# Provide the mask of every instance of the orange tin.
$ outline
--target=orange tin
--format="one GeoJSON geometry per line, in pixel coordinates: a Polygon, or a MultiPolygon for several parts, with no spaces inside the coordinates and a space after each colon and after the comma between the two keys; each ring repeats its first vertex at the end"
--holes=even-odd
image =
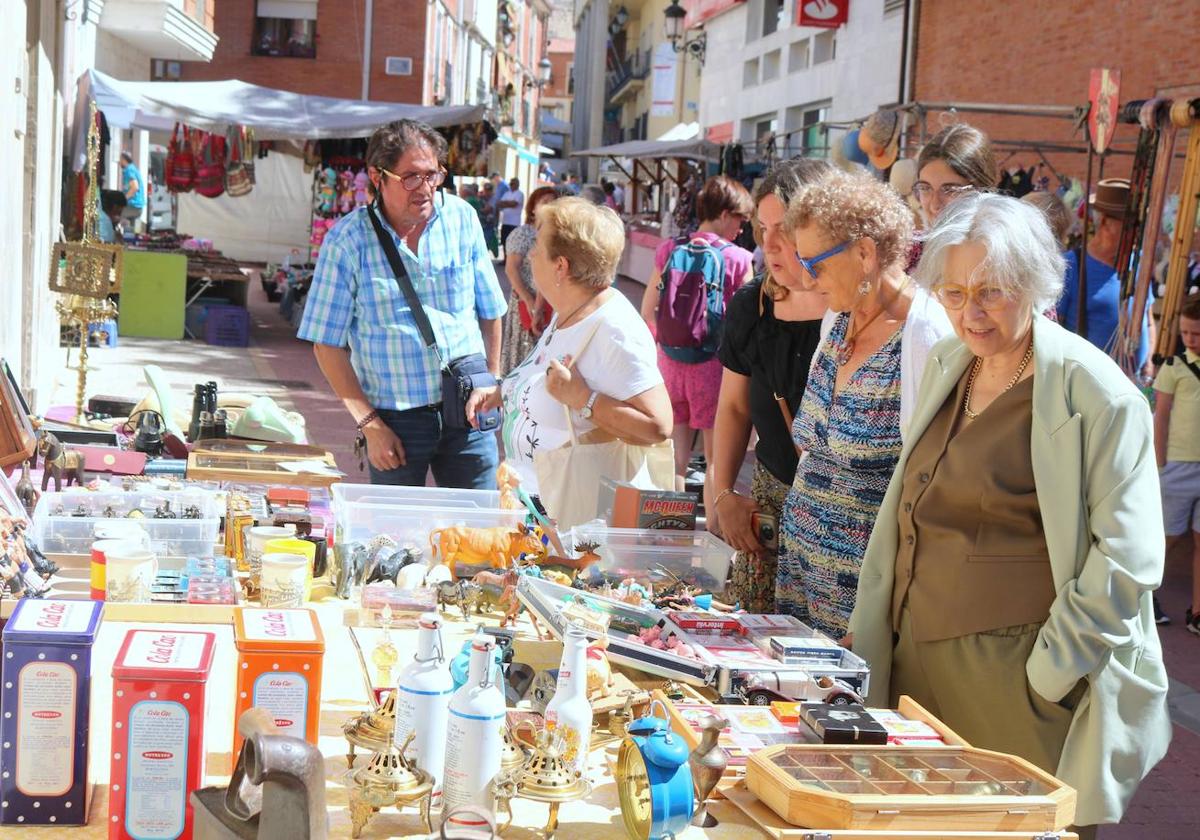
{"type": "MultiPolygon", "coordinates": [[[[277,609],[244,607],[235,609],[234,622],[235,645],[238,652],[238,671],[235,722],[247,708],[257,707],[269,710],[281,734],[302,738],[315,745],[318,741],[324,639],[315,613],[308,609],[277,609]]],[[[234,725],[233,755],[238,755],[242,740],[234,725]]]]}

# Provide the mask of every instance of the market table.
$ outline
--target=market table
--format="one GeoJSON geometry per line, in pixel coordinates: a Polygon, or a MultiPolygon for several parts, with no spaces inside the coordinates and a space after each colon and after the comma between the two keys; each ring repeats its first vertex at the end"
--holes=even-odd
{"type": "MultiPolygon", "coordinates": [[[[325,758],[327,804],[332,838],[351,838],[348,792],[345,786],[347,743],[342,734],[342,724],[368,707],[364,683],[346,622],[357,614],[350,603],[331,597],[323,584],[313,594],[322,598],[311,605],[318,616],[326,642],[321,706],[319,747],[325,758]]],[[[89,761],[95,788],[87,827],[0,827],[0,838],[69,837],[79,840],[107,837],[107,786],[111,753],[110,722],[113,661],[128,629],[163,627],[162,622],[107,621],[103,622],[93,650],[92,715],[89,761]]],[[[231,771],[236,658],[231,624],[187,624],[178,629],[207,630],[218,634],[208,689],[209,702],[205,717],[208,785],[225,785],[231,771]]],[[[561,805],[559,836],[573,840],[610,839],[625,836],[605,748],[592,751],[589,774],[595,789],[587,800],[561,805]]],[[[416,809],[385,808],[371,819],[361,836],[368,838],[425,837],[416,809]]],[[[722,824],[711,829],[689,828],[679,840],[747,838],[758,833],[736,807],[721,801],[710,809],[722,824]]],[[[513,826],[503,834],[507,838],[536,838],[546,821],[549,806],[515,798],[513,826]]],[[[453,612],[445,612],[447,649],[455,650],[474,632],[475,622],[465,622],[453,612]]],[[[404,663],[415,647],[416,629],[393,629],[392,636],[404,663]]],[[[530,663],[537,669],[557,666],[557,641],[543,647],[542,662],[530,663]]],[[[355,628],[367,657],[380,630],[355,628]]],[[[518,624],[519,644],[537,640],[526,616],[518,624]]],[[[360,750],[356,767],[369,758],[360,750]]],[[[492,625],[496,619],[482,615],[479,620],[492,625]]],[[[616,743],[606,749],[615,754],[616,743]]]]}

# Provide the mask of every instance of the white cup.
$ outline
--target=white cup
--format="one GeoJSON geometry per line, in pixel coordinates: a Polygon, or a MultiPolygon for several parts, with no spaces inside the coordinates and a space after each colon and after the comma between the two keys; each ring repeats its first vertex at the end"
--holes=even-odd
{"type": "Polygon", "coordinates": [[[305,555],[285,553],[267,553],[262,556],[261,565],[261,580],[260,599],[262,606],[276,608],[298,608],[303,606],[309,568],[308,559],[305,555]]]}
{"type": "Polygon", "coordinates": [[[295,525],[289,524],[282,526],[258,526],[247,528],[245,547],[246,559],[252,580],[260,579],[265,544],[271,540],[295,536],[295,525]]]}
{"type": "Polygon", "coordinates": [[[134,521],[122,520],[103,520],[97,522],[93,530],[95,540],[126,540],[138,543],[143,549],[148,551],[151,547],[149,535],[143,526],[134,521]]]}
{"type": "Polygon", "coordinates": [[[147,550],[126,544],[108,547],[105,553],[106,590],[106,601],[113,602],[146,603],[150,602],[151,586],[155,578],[157,565],[155,555],[147,550]]]}

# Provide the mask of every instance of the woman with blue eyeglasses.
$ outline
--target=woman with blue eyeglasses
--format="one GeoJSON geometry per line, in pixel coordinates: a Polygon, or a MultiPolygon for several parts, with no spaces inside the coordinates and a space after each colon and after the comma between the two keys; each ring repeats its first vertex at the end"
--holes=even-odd
{"type": "Polygon", "coordinates": [[[783,510],[776,587],[777,608],[838,639],[844,635],[854,605],[859,569],[877,513],[899,455],[929,348],[952,330],[941,304],[911,282],[904,269],[912,237],[912,217],[900,197],[887,185],[869,176],[834,172],[792,197],[784,224],[795,244],[798,261],[829,307],[801,406],[792,427],[794,443],[805,452],[783,510]]]}

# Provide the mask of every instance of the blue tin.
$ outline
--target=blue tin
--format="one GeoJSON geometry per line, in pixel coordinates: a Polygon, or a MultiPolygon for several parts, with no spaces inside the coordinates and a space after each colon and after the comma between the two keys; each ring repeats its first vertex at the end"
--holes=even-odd
{"type": "Polygon", "coordinates": [[[19,601],[3,632],[3,654],[0,732],[0,767],[0,823],[7,825],[84,825],[87,819],[88,769],[88,726],[90,710],[91,651],[101,619],[102,603],[89,600],[44,600],[26,599],[19,601]]]}

